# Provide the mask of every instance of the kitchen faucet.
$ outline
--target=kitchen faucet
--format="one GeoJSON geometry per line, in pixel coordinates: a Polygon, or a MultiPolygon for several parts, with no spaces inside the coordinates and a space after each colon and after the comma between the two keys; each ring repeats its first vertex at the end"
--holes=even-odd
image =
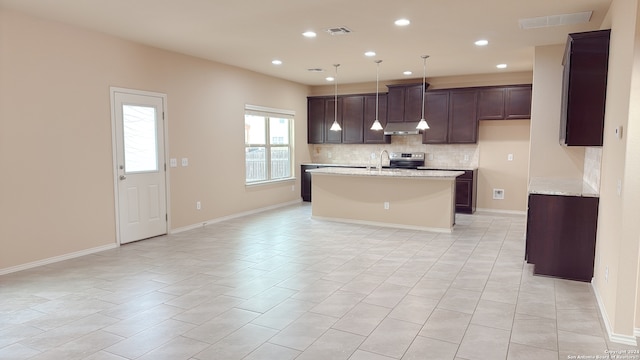
{"type": "Polygon", "coordinates": [[[385,149],[384,149],[380,152],[379,159],[379,160],[377,168],[378,171],[381,171],[382,167],[382,156],[385,152],[386,153],[389,160],[390,160],[389,154],[387,150],[385,149]]]}

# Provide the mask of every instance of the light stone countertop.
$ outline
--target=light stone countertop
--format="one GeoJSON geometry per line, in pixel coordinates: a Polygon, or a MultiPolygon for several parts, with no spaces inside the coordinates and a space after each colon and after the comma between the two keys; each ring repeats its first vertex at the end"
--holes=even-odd
{"type": "MultiPolygon", "coordinates": [[[[431,165],[426,165],[424,166],[420,166],[416,169],[421,170],[436,170],[457,171],[476,170],[479,168],[476,166],[461,166],[445,165],[441,166],[431,165]]],[[[334,167],[344,167],[361,168],[365,168],[371,165],[363,164],[342,164],[320,163],[302,163],[301,165],[319,166],[334,167]]],[[[384,168],[388,168],[387,164],[384,168]]]]}
{"type": "Polygon", "coordinates": [[[314,174],[334,175],[353,176],[382,176],[402,178],[414,178],[437,179],[443,180],[454,179],[458,176],[463,175],[464,171],[447,171],[425,170],[399,169],[381,169],[383,170],[361,168],[339,167],[324,167],[326,168],[311,169],[305,170],[308,172],[314,174]]]}
{"type": "Polygon", "coordinates": [[[531,178],[529,185],[529,194],[555,195],[570,196],[599,197],[599,193],[585,182],[578,179],[544,178],[531,178]]]}
{"type": "Polygon", "coordinates": [[[428,165],[424,165],[426,166],[422,166],[418,167],[418,170],[445,170],[449,171],[454,170],[471,171],[476,170],[479,168],[476,166],[460,166],[446,165],[442,166],[428,165]]]}

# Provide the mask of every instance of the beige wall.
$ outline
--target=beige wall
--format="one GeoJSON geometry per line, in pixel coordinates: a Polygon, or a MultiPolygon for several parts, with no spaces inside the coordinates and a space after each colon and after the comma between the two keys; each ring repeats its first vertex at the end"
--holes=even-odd
{"type": "Polygon", "coordinates": [[[256,209],[297,200],[300,196],[299,180],[268,186],[246,188],[244,184],[243,114],[245,103],[296,111],[295,129],[296,161],[300,163],[309,159],[306,143],[306,86],[272,78],[236,68],[136,44],[108,36],[53,22],[41,20],[6,10],[0,10],[0,162],[3,167],[0,186],[0,242],[0,270],[89,249],[107,246],[115,243],[115,227],[110,102],[109,86],[114,86],[165,93],[168,98],[168,151],[171,158],[189,157],[189,167],[170,168],[170,225],[173,229],[256,209]],[[195,210],[196,200],[202,201],[202,211],[195,210]]]}
{"type": "Polygon", "coordinates": [[[539,46],[535,49],[533,87],[531,125],[531,139],[529,177],[548,177],[582,179],[583,173],[585,151],[584,147],[564,147],[559,144],[559,136],[562,81],[562,60],[564,52],[564,45],[539,46]]]}
{"type": "Polygon", "coordinates": [[[494,120],[492,121],[481,121],[479,131],[479,147],[480,151],[479,162],[478,191],[477,208],[484,209],[525,212],[527,208],[527,195],[530,137],[530,120],[494,120]],[[493,188],[504,189],[505,200],[493,200],[493,188]],[[513,154],[513,161],[508,160],[508,154],[513,154]]]}
{"type": "Polygon", "coordinates": [[[640,96],[640,41],[638,0],[613,0],[608,17],[608,23],[602,27],[612,27],[611,39],[604,140],[602,158],[602,169],[594,286],[603,304],[611,333],[626,336],[632,336],[634,327],[640,328],[636,298],[639,288],[638,278],[640,227],[638,216],[640,212],[640,105],[637,100],[640,96]],[[624,130],[622,140],[615,139],[614,130],[617,126],[622,126],[624,130]],[[619,180],[622,186],[622,192],[618,196],[617,189],[619,180]],[[608,267],[608,280],[604,275],[608,267]]]}

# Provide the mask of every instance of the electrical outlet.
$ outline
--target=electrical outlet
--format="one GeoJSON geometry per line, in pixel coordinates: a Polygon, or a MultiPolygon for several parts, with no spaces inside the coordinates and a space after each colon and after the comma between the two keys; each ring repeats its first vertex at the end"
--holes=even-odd
{"type": "Polygon", "coordinates": [[[373,160],[377,159],[375,158],[377,157],[375,152],[373,152],[370,154],[370,158],[373,160]]]}
{"type": "Polygon", "coordinates": [[[468,162],[470,158],[468,154],[465,154],[464,157],[464,161],[467,162],[468,162]]]}
{"type": "Polygon", "coordinates": [[[504,198],[504,189],[493,189],[493,199],[496,200],[503,200],[504,198]]]}
{"type": "Polygon", "coordinates": [[[332,158],[332,154],[333,153],[329,152],[328,151],[327,156],[329,159],[332,158]]]}
{"type": "Polygon", "coordinates": [[[389,210],[390,206],[390,203],[388,202],[384,202],[384,204],[383,205],[385,210],[389,210]]]}
{"type": "Polygon", "coordinates": [[[196,203],[196,208],[197,210],[201,210],[201,203],[202,202],[198,201],[196,203]]]}
{"type": "Polygon", "coordinates": [[[508,154],[507,160],[509,161],[513,161],[514,157],[513,154],[508,154]]]}
{"type": "Polygon", "coordinates": [[[184,167],[188,166],[188,158],[182,158],[181,161],[181,165],[184,167]]]}
{"type": "Polygon", "coordinates": [[[434,155],[431,153],[429,153],[428,156],[428,160],[430,160],[430,161],[434,160],[434,155]]]}

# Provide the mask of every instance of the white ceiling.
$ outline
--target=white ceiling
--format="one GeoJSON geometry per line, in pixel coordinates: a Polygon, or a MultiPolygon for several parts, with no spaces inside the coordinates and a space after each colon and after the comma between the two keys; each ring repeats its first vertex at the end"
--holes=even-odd
{"type": "Polygon", "coordinates": [[[313,0],[0,0],[0,6],[17,10],[110,34],[138,42],[235,66],[308,85],[325,85],[326,77],[334,74],[333,64],[339,63],[339,83],[354,83],[375,81],[375,59],[381,59],[380,80],[402,79],[404,70],[414,71],[410,78],[421,78],[423,70],[422,54],[430,55],[427,64],[427,77],[493,73],[503,71],[532,71],[534,46],[565,43],[568,33],[599,29],[612,0],[313,0]],[[589,23],[522,30],[518,19],[582,12],[594,11],[589,23]],[[353,31],[348,35],[330,35],[323,30],[333,27],[346,27],[353,31]],[[409,27],[395,27],[394,20],[402,17],[411,19],[409,27]],[[473,43],[482,37],[490,41],[488,46],[479,49],[473,43]],[[310,40],[300,34],[307,30],[314,30],[319,36],[310,40]],[[371,59],[363,56],[366,50],[374,50],[378,55],[371,59]],[[495,66],[500,63],[508,64],[507,70],[498,70],[495,66]],[[309,68],[323,68],[325,73],[308,72],[309,68]],[[277,66],[270,64],[273,59],[280,59],[284,64],[277,66]]]}

